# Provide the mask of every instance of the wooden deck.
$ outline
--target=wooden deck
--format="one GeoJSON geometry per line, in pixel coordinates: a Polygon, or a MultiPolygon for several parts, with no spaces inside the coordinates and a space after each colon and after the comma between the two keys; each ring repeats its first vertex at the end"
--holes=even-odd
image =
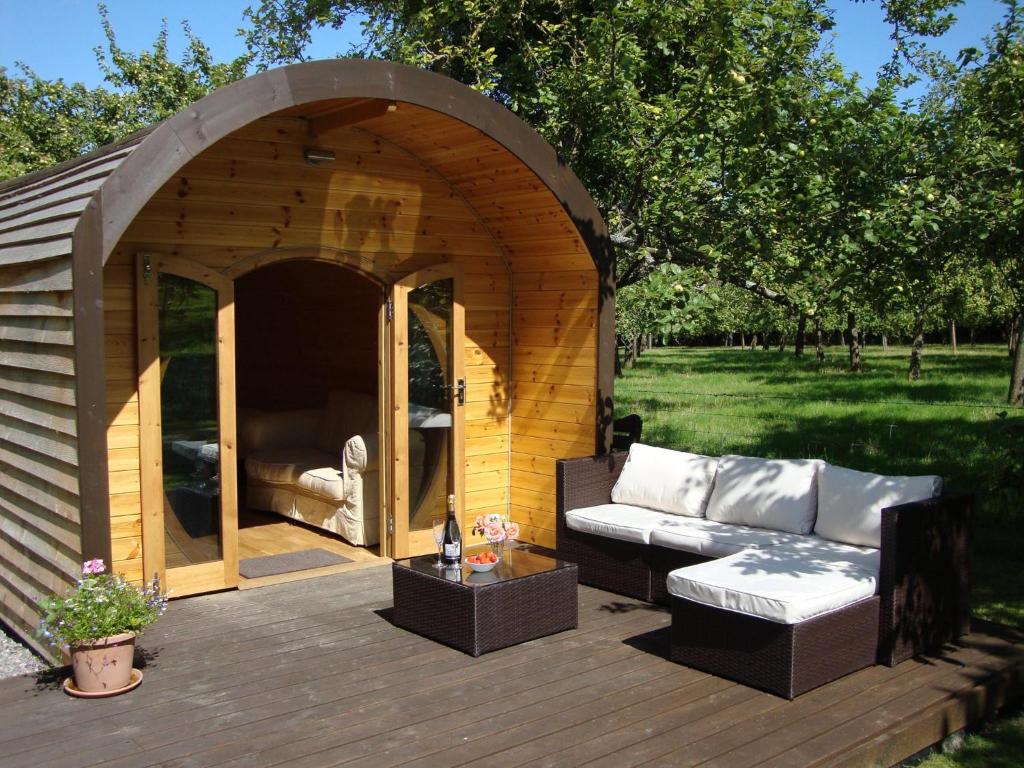
{"type": "Polygon", "coordinates": [[[204,596],[173,603],[166,617],[143,638],[145,681],[126,697],[92,701],[70,699],[52,682],[23,678],[0,681],[0,766],[226,766],[421,766],[434,768],[475,763],[494,766],[728,766],[890,765],[934,742],[1021,692],[1024,651],[1020,636],[989,625],[942,654],[891,668],[872,667],[789,702],[665,661],[668,617],[663,610],[583,586],[579,629],[473,659],[390,625],[390,569],[382,567],[252,590],[204,596]]]}

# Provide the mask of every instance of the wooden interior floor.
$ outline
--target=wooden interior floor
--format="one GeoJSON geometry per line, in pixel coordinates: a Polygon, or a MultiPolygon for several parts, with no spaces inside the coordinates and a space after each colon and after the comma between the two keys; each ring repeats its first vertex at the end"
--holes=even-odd
{"type": "MultiPolygon", "coordinates": [[[[244,589],[346,572],[391,561],[379,556],[380,546],[360,547],[352,545],[339,536],[269,512],[247,509],[239,511],[238,552],[239,560],[318,548],[344,556],[353,562],[344,564],[252,579],[240,578],[239,588],[244,589]]],[[[165,518],[171,526],[166,537],[166,554],[168,568],[217,558],[217,540],[215,536],[191,539],[171,512],[165,518]],[[182,541],[193,552],[191,559],[177,543],[182,541]]]]}
{"type": "Polygon", "coordinates": [[[292,768],[485,765],[502,766],[720,766],[724,768],[892,765],[1020,694],[1024,667],[1022,636],[987,624],[942,653],[892,667],[871,667],[789,702],[665,660],[669,617],[663,610],[591,588],[580,587],[580,628],[474,659],[393,626],[388,620],[391,597],[390,569],[379,567],[258,590],[207,595],[174,602],[165,617],[140,640],[145,679],[137,690],[122,697],[90,701],[71,699],[52,682],[27,677],[0,681],[0,766],[140,768],[144,766],[288,766],[292,768]]]}
{"type": "Polygon", "coordinates": [[[353,562],[344,564],[252,579],[240,577],[239,589],[244,589],[347,572],[386,563],[391,560],[379,557],[379,546],[361,547],[352,545],[337,535],[305,525],[273,513],[247,509],[241,511],[239,517],[238,546],[239,560],[318,548],[344,556],[353,562]]]}

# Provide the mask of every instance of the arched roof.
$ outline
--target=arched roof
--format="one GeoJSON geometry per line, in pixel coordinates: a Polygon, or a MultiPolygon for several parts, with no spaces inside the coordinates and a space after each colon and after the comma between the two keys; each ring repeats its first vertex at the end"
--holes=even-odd
{"type": "MultiPolygon", "coordinates": [[[[517,181],[541,192],[545,188],[570,218],[579,236],[566,239],[584,245],[596,266],[600,282],[600,320],[599,391],[603,400],[610,395],[614,353],[613,250],[599,211],[580,182],[544,139],[509,111],[485,96],[447,77],[387,62],[362,60],[323,60],[269,70],[217,90],[162,123],[75,160],[0,184],[0,267],[13,267],[19,285],[67,300],[65,291],[74,297],[74,366],[78,416],[77,435],[80,446],[100,446],[105,435],[103,348],[103,266],[131,222],[159,188],[202,151],[237,130],[266,116],[285,115],[311,119],[372,100],[401,105],[394,115],[370,119],[374,131],[431,162],[431,150],[446,151],[443,136],[433,148],[420,136],[403,136],[403,122],[409,114],[443,115],[482,134],[481,144],[504,149],[523,164],[517,181]]],[[[102,507],[106,492],[105,457],[79,452],[82,508],[102,507]]],[[[105,527],[99,519],[82,540],[86,552],[105,552],[105,527]]],[[[472,206],[478,192],[469,173],[467,179],[448,179],[472,206]]]]}

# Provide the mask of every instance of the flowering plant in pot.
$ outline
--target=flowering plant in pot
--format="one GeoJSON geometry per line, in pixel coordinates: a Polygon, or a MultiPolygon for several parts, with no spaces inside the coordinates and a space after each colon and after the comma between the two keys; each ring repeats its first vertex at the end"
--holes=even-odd
{"type": "Polygon", "coordinates": [[[75,688],[81,693],[108,693],[127,688],[131,682],[132,664],[136,636],[161,616],[166,608],[167,598],[162,595],[157,581],[139,586],[131,584],[118,574],[108,573],[101,559],[86,561],[76,585],[66,594],[44,598],[39,603],[43,613],[38,632],[39,636],[54,647],[70,653],[75,688]]]}
{"type": "Polygon", "coordinates": [[[500,556],[505,542],[517,539],[520,534],[519,526],[502,515],[494,513],[483,516],[477,516],[474,522],[473,533],[483,536],[491,546],[492,550],[500,556]]]}

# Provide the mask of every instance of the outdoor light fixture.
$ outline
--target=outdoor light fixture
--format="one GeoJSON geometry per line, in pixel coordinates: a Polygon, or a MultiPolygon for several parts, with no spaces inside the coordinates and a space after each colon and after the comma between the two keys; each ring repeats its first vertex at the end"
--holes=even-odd
{"type": "Polygon", "coordinates": [[[304,148],[304,158],[307,163],[313,165],[317,165],[337,160],[335,151],[327,149],[311,147],[304,148]]]}

